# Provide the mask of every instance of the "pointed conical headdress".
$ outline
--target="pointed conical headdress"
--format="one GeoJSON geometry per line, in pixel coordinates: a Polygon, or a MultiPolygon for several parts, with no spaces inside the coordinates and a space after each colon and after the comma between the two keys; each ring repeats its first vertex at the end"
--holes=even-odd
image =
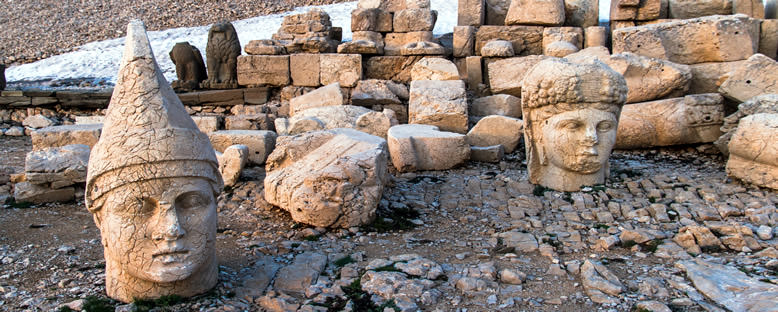
{"type": "Polygon", "coordinates": [[[200,177],[210,181],[215,193],[221,192],[223,185],[214,151],[207,136],[199,130],[162,74],[154,57],[143,23],[135,19],[128,26],[125,48],[116,84],[106,115],[101,137],[91,152],[88,168],[86,191],[86,206],[93,213],[101,208],[103,195],[112,190],[125,184],[161,178],[184,177],[200,177]]]}

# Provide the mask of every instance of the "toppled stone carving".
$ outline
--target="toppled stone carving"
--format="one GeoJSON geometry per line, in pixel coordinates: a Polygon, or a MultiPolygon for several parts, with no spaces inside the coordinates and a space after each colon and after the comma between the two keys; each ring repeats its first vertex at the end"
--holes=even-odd
{"type": "Polygon", "coordinates": [[[176,68],[177,80],[171,84],[174,90],[190,91],[198,88],[203,80],[207,79],[207,75],[206,68],[200,50],[186,42],[177,42],[174,46],[169,55],[176,68]]]}
{"type": "Polygon", "coordinates": [[[249,148],[245,145],[233,145],[225,149],[223,153],[215,152],[219,163],[219,170],[223,179],[225,186],[234,186],[239,180],[241,172],[248,162],[249,148]]]}
{"type": "Polygon", "coordinates": [[[393,124],[397,124],[396,118],[393,122],[394,112],[388,109],[383,112],[377,112],[370,109],[358,106],[344,105],[337,106],[327,106],[311,108],[299,112],[289,119],[281,118],[276,119],[276,129],[280,135],[295,135],[310,131],[323,130],[341,128],[349,128],[361,131],[379,137],[385,138],[388,130],[393,124]]]}
{"type": "Polygon", "coordinates": [[[581,186],[601,184],[609,174],[608,158],[615,143],[620,111],[626,100],[627,87],[624,78],[602,63],[596,62],[592,64],[573,64],[563,59],[548,59],[539,63],[526,75],[522,89],[522,108],[525,124],[525,137],[530,182],[561,191],[578,191],[581,186]]]}
{"type": "Polygon", "coordinates": [[[218,269],[214,245],[217,225],[216,198],[223,187],[216,157],[207,136],[199,130],[162,74],[155,60],[142,22],[136,20],[129,23],[125,49],[112,99],[107,111],[103,131],[90,156],[86,182],[85,203],[100,230],[106,263],[106,291],[109,296],[126,303],[139,298],[156,298],[168,295],[191,296],[209,291],[217,283],[218,269]]]}
{"type": "Polygon", "coordinates": [[[626,53],[616,54],[602,61],[617,72],[624,76],[628,86],[627,103],[634,103],[648,101],[658,99],[667,96],[682,96],[688,91],[692,76],[691,70],[689,66],[664,60],[646,57],[627,52],[626,53]]]}
{"type": "Polygon", "coordinates": [[[753,184],[778,190],[778,145],[775,138],[778,137],[778,114],[754,114],[740,120],[738,127],[731,139],[728,146],[730,155],[726,169],[729,175],[753,184]]]}
{"type": "Polygon", "coordinates": [[[450,169],[470,159],[470,149],[464,134],[440,131],[438,127],[429,125],[407,124],[394,126],[389,129],[387,137],[390,155],[394,167],[401,172],[407,172],[421,170],[443,170],[450,169]]]}
{"type": "Polygon", "coordinates": [[[214,24],[209,30],[208,43],[206,48],[206,52],[208,79],[201,84],[201,88],[212,89],[233,89],[238,87],[237,68],[237,59],[241,54],[241,45],[236,31],[234,27],[230,22],[214,24]]]}
{"type": "Polygon", "coordinates": [[[481,119],[467,134],[467,141],[471,146],[486,147],[497,145],[503,146],[505,153],[512,153],[517,147],[523,131],[523,121],[519,119],[510,117],[493,115],[481,119]]]}
{"type": "Polygon", "coordinates": [[[750,115],[762,113],[778,114],[778,94],[767,94],[755,97],[743,103],[738,106],[738,111],[724,118],[724,124],[720,128],[723,133],[714,143],[724,155],[729,155],[728,145],[733,134],[734,134],[738,127],[740,120],[750,115]]]}
{"type": "Polygon", "coordinates": [[[388,174],[388,166],[387,144],[384,139],[351,129],[336,129],[332,130],[309,132],[296,136],[279,136],[274,152],[268,158],[266,167],[267,175],[264,181],[265,198],[268,202],[289,212],[295,221],[321,227],[346,228],[367,224],[375,218],[375,210],[381,198],[388,174]]]}
{"type": "Polygon", "coordinates": [[[616,144],[616,149],[629,149],[713,142],[721,136],[720,128],[724,118],[723,96],[713,93],[712,94],[690,95],[683,98],[678,98],[625,105],[621,113],[616,144]]]}

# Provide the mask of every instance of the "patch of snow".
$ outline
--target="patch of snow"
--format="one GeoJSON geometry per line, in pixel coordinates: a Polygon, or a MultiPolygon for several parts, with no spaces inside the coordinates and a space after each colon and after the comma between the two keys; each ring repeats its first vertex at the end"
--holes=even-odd
{"type": "MultiPolygon", "coordinates": [[[[111,84],[115,83],[125,39],[125,37],[89,43],[79,47],[73,52],[55,56],[32,63],[11,67],[6,70],[6,77],[9,82],[20,81],[56,80],[92,78],[97,81],[105,80],[111,84]]],[[[269,39],[280,27],[284,16],[306,12],[315,7],[323,9],[330,15],[333,26],[343,27],[343,40],[347,41],[351,39],[351,13],[357,6],[357,2],[347,2],[332,5],[299,7],[289,12],[251,18],[233,22],[242,46],[246,45],[250,40],[269,39]]],[[[158,31],[149,31],[148,35],[157,61],[167,80],[172,81],[176,79],[175,67],[170,60],[168,53],[176,43],[186,41],[195,46],[205,55],[209,26],[200,26],[187,28],[176,28],[158,31]]],[[[452,32],[457,20],[457,1],[449,0],[431,0],[432,9],[438,11],[438,19],[433,33],[438,35],[452,32]]]]}

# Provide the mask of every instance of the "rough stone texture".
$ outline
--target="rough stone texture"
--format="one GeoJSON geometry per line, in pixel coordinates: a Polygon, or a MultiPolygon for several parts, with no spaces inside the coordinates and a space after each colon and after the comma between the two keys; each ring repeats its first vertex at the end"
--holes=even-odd
{"type": "Polygon", "coordinates": [[[677,64],[669,61],[641,56],[627,52],[613,55],[608,58],[603,60],[607,65],[617,72],[623,75],[627,83],[628,88],[627,103],[633,103],[649,101],[665,97],[682,96],[688,91],[692,75],[691,68],[687,65],[677,64]]]}
{"type": "Polygon", "coordinates": [[[468,26],[455,26],[453,34],[453,57],[468,57],[474,55],[476,27],[468,26]]]}
{"type": "Polygon", "coordinates": [[[766,114],[760,113],[748,116],[740,120],[738,127],[733,134],[728,146],[730,157],[727,163],[727,174],[749,183],[778,190],[778,144],[775,144],[775,139],[778,134],[778,113],[766,114]]]}
{"type": "Polygon", "coordinates": [[[414,64],[411,70],[411,78],[413,81],[420,80],[460,80],[459,73],[455,64],[452,62],[444,58],[431,57],[427,57],[414,64]]]}
{"type": "Polygon", "coordinates": [[[714,143],[725,156],[729,154],[728,145],[732,136],[735,132],[741,119],[750,115],[763,113],[774,114],[778,114],[778,95],[774,94],[767,94],[755,97],[739,105],[736,112],[724,118],[724,124],[720,128],[723,133],[714,143]]]}
{"type": "Polygon", "coordinates": [[[359,9],[352,11],[351,20],[351,28],[352,32],[368,31],[383,32],[391,32],[393,29],[392,13],[375,8],[373,9],[359,9]]]}
{"type": "Polygon", "coordinates": [[[599,0],[564,0],[565,12],[565,19],[564,26],[571,26],[587,28],[587,27],[596,26],[599,24],[599,0]]]}
{"type": "Polygon", "coordinates": [[[394,13],[393,26],[393,31],[401,33],[423,31],[432,31],[437,20],[437,11],[426,9],[406,9],[394,13]]]}
{"type": "Polygon", "coordinates": [[[464,82],[460,80],[439,81],[425,80],[417,80],[411,82],[410,90],[409,113],[409,123],[416,124],[424,124],[438,126],[441,130],[459,133],[466,133],[467,129],[468,115],[467,111],[468,107],[466,91],[464,82]]]}
{"type": "Polygon", "coordinates": [[[775,59],[778,55],[778,20],[774,19],[765,19],[761,21],[760,32],[760,37],[759,44],[758,53],[762,54],[770,58],[775,59]]]}
{"type": "Polygon", "coordinates": [[[219,130],[222,123],[222,116],[191,116],[191,117],[197,126],[200,131],[207,134],[219,130]]]}
{"type": "Polygon", "coordinates": [[[405,0],[360,0],[357,7],[359,8],[366,9],[375,8],[392,13],[408,8],[407,4],[405,0]]]}
{"type": "Polygon", "coordinates": [[[505,25],[505,20],[509,9],[511,4],[511,0],[486,0],[486,25],[505,25]]]}
{"type": "Polygon", "coordinates": [[[616,149],[629,149],[713,142],[721,136],[720,128],[724,118],[723,98],[718,94],[691,95],[683,98],[678,98],[626,105],[622,110],[619,125],[616,149]]]}
{"type": "Polygon", "coordinates": [[[444,170],[452,168],[468,160],[470,156],[470,149],[466,141],[466,136],[462,134],[441,131],[436,126],[413,124],[392,126],[388,131],[387,140],[393,166],[400,172],[408,172],[424,170],[444,170]]]}
{"type": "Polygon", "coordinates": [[[440,44],[436,42],[426,41],[415,42],[409,43],[401,47],[399,51],[399,55],[407,56],[422,55],[445,55],[446,51],[445,47],[440,44]]]}
{"type": "Polygon", "coordinates": [[[335,83],[322,87],[298,97],[292,98],[290,101],[290,115],[293,116],[302,111],[310,108],[326,106],[331,106],[344,105],[343,94],[339,83],[335,82],[335,83]]]}
{"type": "Polygon", "coordinates": [[[478,162],[499,163],[504,156],[505,152],[503,145],[494,145],[485,147],[475,146],[470,146],[470,160],[478,162]]]}
{"type": "Polygon", "coordinates": [[[357,85],[352,91],[351,96],[351,104],[360,106],[369,107],[376,105],[381,105],[402,104],[402,102],[398,96],[394,93],[390,87],[390,85],[405,88],[407,94],[407,88],[403,85],[400,86],[394,82],[383,80],[370,79],[368,80],[360,80],[357,85]]]}
{"type": "Polygon", "coordinates": [[[398,56],[377,56],[375,57],[370,57],[365,64],[365,79],[370,79],[391,80],[396,82],[407,83],[411,82],[411,75],[410,73],[413,65],[424,57],[420,56],[414,56],[410,57],[398,56]]]}
{"type": "Polygon", "coordinates": [[[719,89],[719,86],[728,78],[730,73],[743,66],[746,61],[742,60],[743,61],[723,62],[701,63],[689,65],[692,73],[692,78],[688,92],[690,94],[716,93],[719,89]]]}
{"type": "Polygon", "coordinates": [[[286,48],[282,45],[280,41],[276,40],[268,39],[262,40],[252,40],[244,47],[244,51],[249,55],[280,55],[287,54],[286,48]]]}
{"type": "Polygon", "coordinates": [[[606,27],[602,26],[592,26],[584,28],[584,48],[597,47],[597,46],[606,47],[608,46],[608,31],[606,27]]]}
{"type": "Polygon", "coordinates": [[[565,8],[563,0],[513,0],[506,16],[505,25],[531,25],[554,26],[561,26],[565,21],[565,8]]]}
{"type": "Polygon", "coordinates": [[[737,14],[744,14],[754,18],[765,19],[765,4],[760,0],[732,0],[733,9],[732,13],[737,14]]]}
{"type": "Polygon", "coordinates": [[[481,48],[480,55],[484,57],[513,57],[515,54],[512,43],[508,41],[502,40],[494,40],[489,42],[481,48]]]}
{"type": "Polygon", "coordinates": [[[733,0],[707,0],[703,1],[697,0],[671,0],[669,3],[669,18],[674,19],[687,19],[712,15],[724,15],[733,14],[733,0]]]}
{"type": "Polygon", "coordinates": [[[275,132],[262,130],[223,130],[210,133],[209,138],[215,150],[223,153],[229,147],[233,145],[246,145],[249,149],[249,154],[248,159],[250,164],[257,165],[264,164],[269,154],[273,151],[277,135],[275,132]]]}
{"type": "Polygon", "coordinates": [[[465,59],[466,75],[467,85],[469,90],[479,90],[483,85],[484,79],[483,74],[483,64],[481,56],[470,56],[465,59]]]}
{"type": "Polygon", "coordinates": [[[624,287],[616,275],[615,275],[603,265],[597,262],[586,260],[581,267],[581,277],[582,283],[587,294],[595,303],[607,303],[614,300],[607,295],[614,296],[618,296],[624,289],[624,287]]]}
{"type": "Polygon", "coordinates": [[[523,81],[527,73],[536,65],[542,61],[549,58],[548,56],[536,55],[531,56],[517,57],[489,62],[486,67],[487,68],[489,84],[493,94],[509,94],[517,97],[521,97],[521,92],[523,81]]]}
{"type": "Polygon", "coordinates": [[[329,85],[334,83],[338,83],[344,87],[355,87],[358,81],[362,79],[362,56],[358,54],[320,54],[320,79],[321,85],[329,85]]]}
{"type": "Polygon", "coordinates": [[[266,167],[267,175],[264,182],[266,200],[270,203],[290,212],[294,221],[322,227],[337,227],[346,228],[370,223],[375,218],[375,210],[381,198],[387,176],[387,142],[381,138],[350,129],[337,129],[335,130],[311,132],[296,136],[285,136],[279,138],[276,149],[270,156],[266,167]]]}
{"type": "MultiPolygon", "coordinates": [[[[384,112],[377,112],[370,109],[358,106],[344,105],[338,106],[326,106],[307,109],[296,114],[287,120],[277,119],[276,123],[279,135],[296,135],[310,131],[314,131],[341,128],[349,128],[364,132],[379,137],[385,138],[388,130],[393,123],[390,117],[394,113],[384,112]]],[[[395,119],[394,124],[398,123],[395,119]]]]}
{"type": "Polygon", "coordinates": [[[775,311],[775,297],[778,292],[778,286],[760,281],[747,275],[736,268],[707,262],[700,259],[686,260],[677,262],[675,266],[679,269],[685,271],[687,276],[701,293],[718,304],[732,311],[775,311]]]}
{"type": "Polygon", "coordinates": [[[645,56],[663,59],[682,64],[692,64],[708,62],[721,62],[743,60],[758,51],[758,36],[754,36],[753,23],[746,16],[713,16],[633,27],[622,28],[613,31],[613,53],[631,52],[645,56]]]}
{"type": "Polygon", "coordinates": [[[83,144],[92,147],[97,143],[102,129],[102,124],[89,124],[87,125],[72,125],[56,126],[44,128],[31,132],[31,138],[33,147],[33,151],[40,150],[52,147],[59,147],[74,144],[83,144]]]}
{"type": "Polygon", "coordinates": [[[37,185],[29,182],[22,182],[14,184],[14,198],[16,202],[23,203],[30,203],[39,204],[53,202],[68,202],[73,200],[75,196],[75,189],[72,187],[66,187],[58,189],[52,189],[46,186],[37,185]]]}
{"type": "Polygon", "coordinates": [[[475,52],[479,53],[485,44],[493,40],[504,40],[512,42],[515,54],[516,56],[538,55],[542,54],[543,27],[539,26],[482,26],[476,31],[475,40],[475,52]]]}
{"type": "Polygon", "coordinates": [[[86,181],[87,165],[90,153],[90,146],[79,144],[73,144],[60,147],[51,147],[28,153],[25,160],[25,171],[26,181],[38,185],[47,185],[52,189],[57,189],[86,181]]]}
{"type": "Polygon", "coordinates": [[[238,87],[238,63],[237,59],[241,54],[241,45],[236,30],[230,22],[224,23],[217,23],[211,26],[208,37],[208,43],[206,49],[206,54],[208,78],[200,86],[207,89],[233,89],[238,87]]]}
{"type": "Polygon", "coordinates": [[[304,54],[300,53],[298,54],[293,54],[289,56],[289,70],[292,84],[296,86],[301,86],[316,87],[320,86],[320,54],[304,54]]]}
{"type": "Polygon", "coordinates": [[[563,57],[576,52],[583,48],[583,43],[584,39],[583,34],[583,29],[579,27],[544,27],[542,46],[544,55],[559,57],[563,57]]]}
{"type": "MultiPolygon", "coordinates": [[[[244,114],[229,116],[225,117],[225,130],[268,130],[272,131],[275,130],[273,124],[275,123],[269,114],[259,113],[261,114],[244,114]]],[[[207,134],[214,131],[206,132],[207,134]]]]}
{"type": "Polygon", "coordinates": [[[583,185],[594,185],[603,183],[609,172],[609,157],[617,137],[616,132],[619,121],[618,116],[626,99],[627,87],[624,78],[602,63],[586,64],[575,64],[562,59],[552,58],[541,62],[529,71],[524,80],[522,91],[522,108],[525,124],[524,134],[530,182],[561,191],[578,191],[583,185]]]}
{"type": "Polygon", "coordinates": [[[511,95],[503,94],[496,95],[478,98],[474,100],[470,107],[469,112],[470,116],[482,116],[497,115],[518,118],[522,118],[521,105],[521,99],[511,95]]]}
{"type": "Polygon", "coordinates": [[[774,73],[778,72],[778,62],[761,54],[755,54],[747,59],[745,63],[730,73],[728,78],[720,85],[719,92],[728,98],[742,102],[744,102],[758,95],[770,93],[778,93],[778,76],[774,73]]]}
{"type": "Polygon", "coordinates": [[[308,288],[312,284],[316,282],[320,274],[324,269],[327,264],[327,256],[316,252],[305,252],[295,257],[294,261],[291,265],[281,268],[276,274],[276,279],[273,286],[280,291],[292,295],[303,296],[308,288]]]}
{"type": "MultiPolygon", "coordinates": [[[[135,20],[128,25],[125,48],[111,102],[106,112],[105,122],[100,139],[91,152],[87,171],[85,203],[101,233],[105,259],[105,283],[108,296],[124,302],[173,295],[187,297],[204,293],[216,285],[218,278],[218,264],[215,247],[217,220],[216,199],[223,187],[216,156],[207,136],[199,130],[162,74],[154,57],[142,22],[135,20]],[[163,245],[157,244],[163,239],[167,242],[163,245]]],[[[229,77],[219,75],[220,83],[229,82],[229,77]]],[[[221,30],[212,28],[211,35],[221,30]]]]}
{"type": "Polygon", "coordinates": [[[37,115],[32,115],[28,116],[23,120],[22,124],[26,127],[37,129],[45,128],[47,127],[54,126],[56,122],[50,118],[47,117],[40,114],[35,114],[37,115]]]}
{"type": "Polygon", "coordinates": [[[483,0],[458,0],[458,6],[457,25],[462,26],[480,26],[484,24],[486,17],[486,2],[483,0]]]}
{"type": "Polygon", "coordinates": [[[381,33],[372,31],[359,31],[352,33],[352,41],[343,43],[338,46],[338,53],[343,54],[354,54],[377,55],[383,55],[385,47],[383,36],[381,33]]]}
{"type": "Polygon", "coordinates": [[[496,115],[492,115],[481,119],[467,134],[467,141],[471,146],[484,147],[499,145],[503,146],[506,153],[512,153],[516,148],[523,133],[524,122],[520,119],[496,115]]]}
{"type": "Polygon", "coordinates": [[[216,154],[219,165],[219,171],[221,174],[225,186],[234,186],[239,180],[241,172],[248,162],[249,148],[244,145],[233,145],[225,149],[223,153],[216,152],[216,154]]]}
{"type": "Polygon", "coordinates": [[[237,73],[238,84],[242,86],[259,86],[263,85],[272,86],[287,86],[290,82],[290,56],[286,55],[249,55],[245,56],[238,56],[237,61],[238,75],[237,73]]]}
{"type": "Polygon", "coordinates": [[[280,41],[285,47],[288,53],[292,54],[297,53],[334,53],[342,38],[342,30],[338,27],[332,27],[332,23],[328,14],[323,10],[319,8],[314,8],[305,13],[289,15],[285,16],[277,33],[272,35],[272,39],[280,41]]]}
{"type": "Polygon", "coordinates": [[[187,42],[180,42],[175,44],[169,55],[176,68],[176,73],[178,80],[172,83],[172,87],[176,90],[190,91],[199,88],[201,82],[207,78],[207,74],[205,64],[203,60],[202,55],[198,49],[187,42]]]}
{"type": "Polygon", "coordinates": [[[416,31],[418,32],[396,33],[390,33],[385,35],[384,42],[385,46],[384,49],[385,55],[390,56],[402,55],[402,49],[407,45],[419,42],[431,42],[435,41],[432,31],[416,31]]]}

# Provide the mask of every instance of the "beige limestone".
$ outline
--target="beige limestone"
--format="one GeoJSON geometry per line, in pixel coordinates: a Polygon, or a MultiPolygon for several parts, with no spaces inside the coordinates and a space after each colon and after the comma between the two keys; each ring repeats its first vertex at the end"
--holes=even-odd
{"type": "Polygon", "coordinates": [[[343,54],[355,54],[376,55],[380,55],[384,54],[384,50],[385,44],[381,33],[370,31],[359,31],[352,33],[352,41],[348,42],[345,42],[338,46],[338,53],[343,54]]]}
{"type": "Polygon", "coordinates": [[[403,10],[407,8],[406,0],[359,0],[357,6],[358,8],[367,9],[375,8],[380,9],[384,11],[391,12],[395,12],[401,10],[403,10]]]}
{"type": "Polygon", "coordinates": [[[505,21],[505,25],[531,25],[554,26],[561,26],[565,21],[565,8],[563,0],[512,0],[505,21]]]}
{"type": "Polygon", "coordinates": [[[19,203],[31,203],[38,204],[54,202],[69,202],[73,200],[75,196],[75,187],[65,187],[57,189],[53,189],[43,185],[39,185],[28,182],[22,182],[14,184],[14,200],[19,203]]]}
{"type": "Polygon", "coordinates": [[[92,147],[97,143],[102,129],[102,124],[89,124],[85,125],[69,125],[48,127],[36,130],[30,133],[33,151],[53,147],[59,147],[74,144],[83,144],[92,147]]]}
{"type": "Polygon", "coordinates": [[[426,55],[445,55],[446,51],[445,47],[436,42],[426,41],[422,41],[418,42],[413,42],[401,47],[399,51],[399,55],[407,56],[426,55]]]}
{"type": "Polygon", "coordinates": [[[472,146],[485,147],[497,145],[503,146],[505,153],[512,153],[516,148],[523,133],[524,124],[521,119],[496,115],[483,117],[467,134],[467,143],[472,146]]]}
{"type": "Polygon", "coordinates": [[[737,14],[744,14],[754,18],[765,19],[765,5],[762,0],[732,0],[732,13],[737,14]]]}
{"type": "Polygon", "coordinates": [[[484,0],[458,0],[458,6],[457,25],[462,26],[480,26],[484,24],[486,16],[486,4],[484,0]]]}
{"type": "Polygon", "coordinates": [[[608,32],[606,27],[602,26],[592,26],[584,28],[584,48],[594,47],[598,46],[607,47],[608,43],[608,32]]]}
{"type": "Polygon", "coordinates": [[[223,153],[216,152],[216,156],[219,164],[219,171],[222,177],[225,186],[234,186],[239,180],[241,172],[248,162],[249,148],[245,145],[233,145],[225,149],[223,153]]]}
{"type": "Polygon", "coordinates": [[[572,26],[585,28],[599,25],[599,0],[564,0],[565,12],[565,26],[572,26]]]}
{"type": "Polygon", "coordinates": [[[389,129],[387,138],[392,164],[399,172],[408,172],[426,170],[447,170],[463,163],[470,158],[470,149],[464,134],[440,131],[437,126],[414,124],[393,126],[389,129]]]}
{"type": "Polygon", "coordinates": [[[577,52],[583,48],[583,43],[584,39],[583,34],[583,29],[579,27],[545,27],[543,34],[543,39],[542,43],[543,49],[543,54],[548,56],[561,57],[577,52]]]}
{"type": "Polygon", "coordinates": [[[244,47],[244,51],[249,55],[281,55],[286,54],[286,48],[277,40],[252,40],[244,47]]]}
{"type": "Polygon", "coordinates": [[[365,31],[388,32],[392,32],[392,17],[391,13],[376,8],[370,9],[358,9],[352,11],[351,18],[351,30],[354,32],[365,31]]]}
{"type": "Polygon", "coordinates": [[[687,19],[712,15],[722,15],[733,14],[733,0],[671,0],[669,3],[669,18],[678,19],[687,19]]]}
{"type": "Polygon", "coordinates": [[[244,56],[239,56],[237,68],[238,74],[238,84],[242,86],[258,86],[262,85],[273,86],[284,86],[289,84],[290,80],[290,71],[289,56],[285,55],[246,55],[244,56]]]}
{"type": "Polygon", "coordinates": [[[427,57],[414,64],[411,70],[411,78],[413,81],[420,80],[460,80],[459,73],[455,64],[452,62],[444,58],[431,57],[427,57]]]}
{"type": "Polygon", "coordinates": [[[310,108],[326,106],[331,106],[344,105],[343,95],[340,84],[337,82],[317,89],[300,96],[290,99],[290,115],[293,116],[302,111],[310,108]]]}
{"type": "Polygon", "coordinates": [[[773,93],[778,93],[778,62],[761,54],[755,54],[748,58],[745,63],[730,73],[727,79],[720,85],[719,92],[728,98],[742,102],[762,94],[773,93]]]}
{"type": "Polygon", "coordinates": [[[512,1],[510,0],[485,0],[486,4],[486,25],[505,25],[505,20],[512,1]]]}
{"type": "MultiPolygon", "coordinates": [[[[352,90],[351,97],[351,104],[354,105],[368,107],[372,107],[375,105],[389,105],[393,104],[400,105],[402,102],[397,94],[392,90],[399,88],[405,89],[404,93],[407,94],[407,87],[390,81],[384,80],[369,79],[359,81],[356,87],[352,90]]],[[[397,93],[403,93],[402,91],[397,93]]]]}
{"type": "Polygon", "coordinates": [[[437,11],[426,9],[406,9],[394,13],[393,24],[393,31],[395,32],[402,33],[424,31],[432,31],[437,20],[437,11]]]}
{"type": "Polygon", "coordinates": [[[277,135],[275,132],[264,130],[221,130],[209,134],[209,138],[215,150],[219,152],[223,152],[229,147],[235,145],[246,145],[249,149],[249,153],[248,158],[249,164],[258,165],[264,164],[269,154],[273,151],[277,135]]]}
{"type": "Polygon", "coordinates": [[[480,55],[483,57],[512,57],[516,54],[513,49],[513,45],[510,41],[502,40],[494,40],[489,42],[481,48],[480,55]]]}
{"type": "Polygon", "coordinates": [[[725,156],[729,155],[728,146],[732,136],[735,132],[741,119],[754,114],[778,114],[778,94],[765,94],[753,98],[739,105],[736,112],[724,118],[724,123],[720,128],[723,133],[714,143],[725,156]]]}
{"type": "Polygon", "coordinates": [[[627,53],[615,54],[606,59],[603,59],[603,62],[617,72],[623,75],[627,82],[628,90],[627,103],[635,103],[649,101],[668,96],[682,96],[688,91],[692,76],[691,70],[688,65],[678,64],[669,61],[641,56],[637,54],[626,52],[627,53]]]}
{"type": "Polygon", "coordinates": [[[27,154],[25,160],[25,175],[26,181],[34,184],[47,186],[53,189],[58,189],[78,183],[82,183],[86,181],[87,164],[89,159],[90,151],[90,147],[82,144],[74,144],[60,147],[52,147],[34,151],[27,154]]]}
{"type": "Polygon", "coordinates": [[[488,79],[491,90],[494,94],[507,94],[520,97],[523,80],[526,75],[532,68],[543,60],[548,59],[549,56],[535,55],[533,56],[517,57],[493,61],[487,64],[488,79]]]}
{"type": "Polygon", "coordinates": [[[499,163],[505,154],[504,147],[501,145],[495,145],[491,146],[482,147],[478,146],[470,146],[470,161],[493,163],[499,163]]]}
{"type": "Polygon", "coordinates": [[[265,199],[270,203],[290,212],[292,218],[297,222],[323,227],[346,228],[368,224],[375,218],[375,210],[381,198],[388,174],[387,142],[383,139],[351,129],[337,129],[333,130],[311,132],[296,136],[288,136],[280,137],[276,150],[270,155],[266,168],[267,175],[264,181],[265,199]]]}
{"type": "Polygon", "coordinates": [[[172,295],[187,297],[203,293],[215,286],[218,278],[218,263],[214,246],[217,226],[216,199],[223,187],[216,157],[207,136],[199,131],[161,72],[154,57],[142,22],[135,20],[128,25],[125,48],[113,94],[108,108],[102,133],[90,156],[86,184],[86,206],[93,214],[96,225],[100,230],[106,263],[105,282],[107,295],[123,302],[172,295]]]}
{"type": "Polygon", "coordinates": [[[476,98],[470,106],[469,113],[472,116],[482,116],[497,115],[516,118],[522,118],[521,105],[521,99],[512,95],[504,94],[498,94],[498,95],[476,98]]]}
{"type": "Polygon", "coordinates": [[[718,94],[702,94],[664,100],[626,105],[622,110],[616,145],[616,149],[629,149],[701,143],[710,143],[716,140],[721,134],[720,128],[724,118],[723,98],[718,94]]]}
{"type": "Polygon", "coordinates": [[[740,120],[738,127],[728,145],[730,155],[726,168],[728,175],[758,186],[778,189],[778,144],[775,143],[778,136],[778,114],[765,114],[761,113],[748,116],[740,120]]]}
{"type": "Polygon", "coordinates": [[[197,126],[200,131],[206,134],[219,130],[222,123],[222,116],[191,116],[191,117],[197,126]]]}
{"type": "Polygon", "coordinates": [[[761,21],[760,30],[760,37],[759,44],[758,53],[762,54],[770,58],[775,59],[778,55],[778,20],[774,19],[765,19],[761,21]]]}
{"type": "Polygon", "coordinates": [[[524,79],[522,90],[522,108],[525,125],[524,137],[525,141],[530,182],[548,187],[560,191],[578,191],[583,185],[603,184],[609,173],[609,156],[615,143],[620,111],[626,100],[627,88],[624,78],[602,63],[586,64],[575,64],[562,59],[553,58],[542,61],[532,68],[524,79]]]}
{"type": "Polygon", "coordinates": [[[483,46],[493,40],[506,40],[512,42],[515,55],[519,56],[536,55],[542,54],[543,27],[539,26],[482,26],[476,31],[475,40],[475,53],[479,53],[483,46]]]}
{"type": "Polygon", "coordinates": [[[743,60],[742,61],[724,62],[701,63],[690,65],[690,68],[692,72],[692,78],[688,92],[690,94],[716,93],[721,85],[728,77],[729,73],[741,67],[747,61],[743,60]]]}
{"type": "Polygon", "coordinates": [[[578,52],[563,57],[570,62],[582,64],[589,63],[596,61],[604,62],[604,60],[608,60],[611,55],[607,47],[602,46],[597,46],[593,47],[586,48],[578,52]]]}
{"type": "Polygon", "coordinates": [[[483,66],[482,57],[478,56],[470,56],[465,59],[466,73],[467,85],[469,90],[479,90],[483,85],[484,80],[483,73],[483,66]]]}
{"type": "Polygon", "coordinates": [[[318,87],[320,84],[320,58],[319,54],[309,54],[299,53],[297,54],[293,54],[289,56],[290,76],[292,84],[298,86],[318,87]]]}
{"type": "Polygon", "coordinates": [[[385,47],[384,46],[385,55],[389,56],[402,55],[401,51],[406,45],[418,42],[432,42],[435,40],[432,31],[416,31],[418,32],[396,33],[387,33],[384,39],[385,47]]]}
{"type": "Polygon", "coordinates": [[[453,57],[466,57],[473,56],[474,54],[475,41],[476,27],[470,26],[457,26],[454,28],[453,39],[453,57]]]}
{"type": "Polygon", "coordinates": [[[638,5],[632,1],[615,0],[610,2],[610,13],[609,17],[610,21],[630,21],[635,19],[637,15],[638,5]]]}
{"type": "Polygon", "coordinates": [[[753,21],[742,15],[733,16],[713,16],[641,26],[621,28],[613,31],[613,53],[630,52],[645,56],[663,59],[682,64],[693,64],[707,62],[721,62],[742,60],[747,58],[756,52],[758,48],[758,35],[754,36],[753,27],[753,21]]]}
{"type": "Polygon", "coordinates": [[[362,56],[358,54],[320,54],[320,79],[321,85],[329,85],[333,83],[340,83],[341,86],[346,87],[352,87],[356,86],[357,82],[362,79],[362,56]]]}
{"type": "MultiPolygon", "coordinates": [[[[274,131],[273,123],[273,119],[270,114],[261,113],[256,114],[244,114],[229,116],[225,117],[225,130],[267,130],[274,131]]],[[[212,131],[207,133],[214,132],[212,131]]]]}
{"type": "Polygon", "coordinates": [[[350,128],[376,136],[385,138],[387,130],[398,121],[390,119],[395,115],[392,111],[378,112],[360,106],[343,105],[339,106],[329,106],[312,108],[302,111],[288,119],[277,119],[276,123],[279,135],[295,135],[311,131],[326,130],[340,128],[350,128]]]}
{"type": "Polygon", "coordinates": [[[467,111],[468,105],[464,81],[458,80],[439,81],[425,80],[417,80],[411,82],[410,90],[409,113],[409,123],[416,124],[424,124],[438,126],[441,130],[459,133],[467,133],[467,128],[468,116],[467,111]]]}
{"type": "Polygon", "coordinates": [[[403,56],[376,56],[374,57],[370,57],[365,64],[365,79],[370,79],[391,80],[397,82],[407,83],[411,81],[411,77],[410,73],[414,64],[423,58],[423,56],[413,56],[409,57],[403,56]]]}

